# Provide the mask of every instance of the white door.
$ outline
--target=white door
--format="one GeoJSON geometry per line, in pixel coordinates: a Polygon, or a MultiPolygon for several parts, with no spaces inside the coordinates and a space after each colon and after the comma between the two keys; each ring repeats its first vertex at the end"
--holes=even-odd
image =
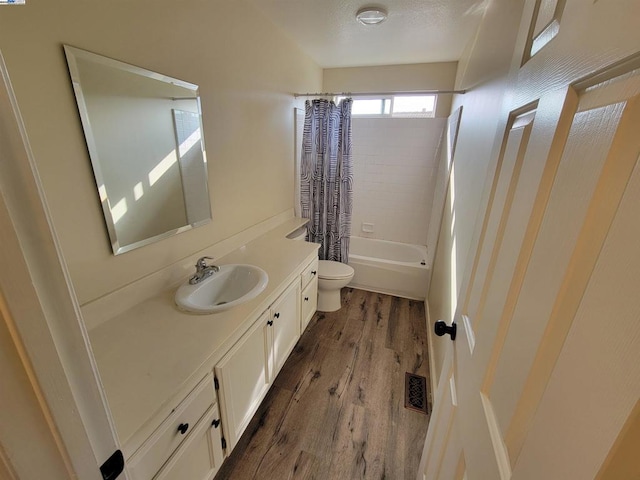
{"type": "Polygon", "coordinates": [[[522,66],[518,63],[514,93],[483,220],[479,223],[475,255],[471,255],[456,307],[457,339],[441,375],[419,479],[605,479],[607,466],[634,415],[640,393],[640,270],[640,70],[640,31],[634,23],[640,16],[640,2],[540,1],[529,3],[522,33],[529,36],[522,66]]]}

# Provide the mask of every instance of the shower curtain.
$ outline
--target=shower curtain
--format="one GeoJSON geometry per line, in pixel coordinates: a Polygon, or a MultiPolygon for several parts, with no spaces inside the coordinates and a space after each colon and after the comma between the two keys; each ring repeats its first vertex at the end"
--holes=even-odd
{"type": "Polygon", "coordinates": [[[320,243],[319,258],[347,263],[351,229],[353,169],[351,151],[351,115],[352,99],[344,99],[337,105],[332,101],[317,99],[306,102],[300,178],[301,204],[302,217],[310,219],[308,226],[308,238],[310,242],[320,243]]]}

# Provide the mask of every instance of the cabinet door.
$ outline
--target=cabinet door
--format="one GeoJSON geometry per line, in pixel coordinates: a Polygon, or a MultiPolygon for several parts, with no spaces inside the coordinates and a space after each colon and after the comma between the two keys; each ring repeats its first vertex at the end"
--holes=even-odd
{"type": "Polygon", "coordinates": [[[219,422],[218,405],[214,405],[200,421],[189,437],[171,457],[159,473],[155,476],[153,480],[212,480],[221,465],[223,460],[219,422]]]}
{"type": "Polygon", "coordinates": [[[215,368],[215,373],[220,384],[219,399],[221,405],[223,426],[229,452],[232,450],[264,397],[269,387],[268,362],[270,332],[267,323],[269,319],[269,312],[265,312],[238,342],[222,359],[215,368]]]}
{"type": "Polygon", "coordinates": [[[300,337],[300,309],[299,305],[300,293],[300,286],[299,281],[295,281],[278,299],[271,307],[272,333],[273,340],[272,351],[272,361],[269,378],[271,382],[278,373],[300,337]]]}
{"type": "Polygon", "coordinates": [[[308,285],[303,290],[301,296],[301,334],[302,334],[316,311],[317,307],[317,290],[318,280],[315,276],[308,285]]]}

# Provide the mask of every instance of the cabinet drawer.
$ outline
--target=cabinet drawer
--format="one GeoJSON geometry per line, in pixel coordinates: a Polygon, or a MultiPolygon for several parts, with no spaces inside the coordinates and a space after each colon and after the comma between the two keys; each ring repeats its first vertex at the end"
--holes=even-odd
{"type": "Polygon", "coordinates": [[[219,469],[223,461],[218,408],[214,404],[199,422],[192,433],[166,463],[161,470],[153,480],[210,480],[219,469]]]}
{"type": "Polygon", "coordinates": [[[212,375],[207,375],[189,395],[173,410],[169,416],[131,458],[127,465],[132,479],[137,480],[151,480],[157,472],[182,442],[189,438],[196,424],[215,401],[212,375]]]}
{"type": "Polygon", "coordinates": [[[317,278],[318,266],[318,259],[316,258],[305,268],[301,275],[301,288],[304,289],[309,283],[313,278],[317,278]]]}
{"type": "Polygon", "coordinates": [[[306,327],[313,316],[317,309],[317,288],[318,280],[316,276],[304,289],[301,294],[301,333],[303,333],[306,327]]]}

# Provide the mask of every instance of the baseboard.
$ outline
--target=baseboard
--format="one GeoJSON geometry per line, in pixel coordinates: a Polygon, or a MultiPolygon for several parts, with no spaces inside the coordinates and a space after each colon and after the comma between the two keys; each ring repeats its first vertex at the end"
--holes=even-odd
{"type": "Polygon", "coordinates": [[[404,292],[384,289],[373,288],[369,286],[357,284],[352,282],[347,285],[347,287],[366,291],[394,296],[404,298],[411,300],[421,301],[425,301],[425,298],[416,297],[405,294],[404,292]]]}

